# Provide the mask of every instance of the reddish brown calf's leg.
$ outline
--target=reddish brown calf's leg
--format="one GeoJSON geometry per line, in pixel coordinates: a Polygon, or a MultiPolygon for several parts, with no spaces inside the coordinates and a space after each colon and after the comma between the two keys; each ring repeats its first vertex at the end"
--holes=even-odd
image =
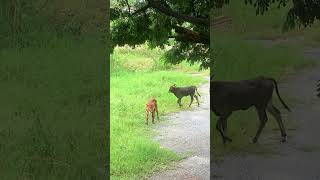
{"type": "Polygon", "coordinates": [[[159,109],[156,109],[157,117],[157,118],[159,122],[158,110],[159,109]]]}
{"type": "Polygon", "coordinates": [[[158,110],[158,107],[156,103],[155,106],[155,110],[157,114],[157,118],[159,122],[158,110]]]}
{"type": "Polygon", "coordinates": [[[146,109],[146,125],[148,125],[148,117],[149,113],[146,109]]]}
{"type": "Polygon", "coordinates": [[[152,122],[154,125],[154,111],[151,112],[152,116],[152,122]]]}

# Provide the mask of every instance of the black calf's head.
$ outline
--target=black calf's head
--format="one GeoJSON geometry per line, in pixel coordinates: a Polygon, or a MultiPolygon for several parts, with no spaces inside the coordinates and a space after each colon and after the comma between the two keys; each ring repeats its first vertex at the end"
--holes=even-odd
{"type": "Polygon", "coordinates": [[[170,86],[169,90],[169,94],[170,92],[173,93],[175,91],[176,87],[175,83],[174,85],[170,86]]]}

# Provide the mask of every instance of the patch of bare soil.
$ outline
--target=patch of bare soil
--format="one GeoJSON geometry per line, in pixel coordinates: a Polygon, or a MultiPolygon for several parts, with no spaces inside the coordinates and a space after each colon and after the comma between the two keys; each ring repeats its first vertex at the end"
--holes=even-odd
{"type": "MultiPolygon", "coordinates": [[[[173,169],[155,173],[150,179],[153,180],[203,180],[210,179],[210,112],[209,107],[210,103],[209,86],[209,77],[206,77],[207,83],[199,87],[198,90],[201,96],[199,99],[200,101],[200,106],[198,107],[195,99],[189,111],[183,111],[167,115],[168,122],[161,123],[156,127],[156,131],[159,132],[159,136],[155,137],[155,140],[159,141],[162,147],[172,150],[180,154],[188,153],[192,154],[183,160],[177,163],[173,169]]],[[[184,104],[186,107],[188,104],[184,104]]]]}

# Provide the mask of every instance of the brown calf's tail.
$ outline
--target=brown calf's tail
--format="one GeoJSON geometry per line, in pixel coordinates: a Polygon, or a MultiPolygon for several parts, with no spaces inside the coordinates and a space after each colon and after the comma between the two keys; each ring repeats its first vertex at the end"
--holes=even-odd
{"type": "Polygon", "coordinates": [[[196,91],[199,96],[200,97],[201,97],[198,91],[197,92],[197,87],[195,87],[195,89],[196,91]]]}
{"type": "Polygon", "coordinates": [[[285,108],[290,112],[291,112],[290,108],[287,106],[280,96],[277,84],[276,80],[272,78],[268,78],[271,80],[272,80],[275,86],[276,92],[279,99],[285,108]]]}

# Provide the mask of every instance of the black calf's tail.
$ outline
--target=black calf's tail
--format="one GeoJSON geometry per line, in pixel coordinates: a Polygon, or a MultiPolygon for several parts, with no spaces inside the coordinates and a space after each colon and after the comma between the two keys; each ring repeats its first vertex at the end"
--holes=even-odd
{"type": "Polygon", "coordinates": [[[318,86],[317,91],[317,95],[320,99],[320,80],[318,80],[317,88],[318,86]]]}
{"type": "Polygon", "coordinates": [[[285,108],[290,112],[291,112],[290,108],[287,106],[280,96],[277,84],[276,80],[272,78],[268,78],[271,80],[272,80],[275,86],[276,92],[279,99],[285,108]]]}

